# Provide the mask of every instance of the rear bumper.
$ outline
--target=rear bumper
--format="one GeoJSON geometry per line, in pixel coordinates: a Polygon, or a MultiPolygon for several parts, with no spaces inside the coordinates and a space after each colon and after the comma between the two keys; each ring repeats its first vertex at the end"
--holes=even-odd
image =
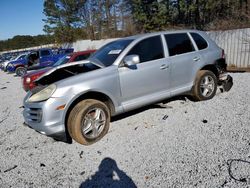
{"type": "Polygon", "coordinates": [[[222,87],[223,91],[227,91],[226,92],[230,90],[232,88],[233,84],[233,79],[230,75],[226,74],[221,74],[219,77],[218,85],[222,87]]]}

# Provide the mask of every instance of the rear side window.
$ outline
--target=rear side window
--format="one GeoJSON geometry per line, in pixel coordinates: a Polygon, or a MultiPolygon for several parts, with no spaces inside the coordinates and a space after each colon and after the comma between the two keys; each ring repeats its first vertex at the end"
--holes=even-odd
{"type": "Polygon", "coordinates": [[[199,50],[200,50],[204,49],[208,47],[208,45],[206,41],[203,37],[196,33],[190,33],[196,44],[199,50]]]}
{"type": "Polygon", "coordinates": [[[170,57],[171,56],[178,55],[178,54],[182,54],[194,51],[195,50],[191,41],[186,33],[179,33],[175,34],[169,34],[165,35],[165,37],[168,47],[170,57]]]}
{"type": "Polygon", "coordinates": [[[78,56],[73,60],[75,61],[79,61],[87,59],[90,55],[90,53],[88,54],[83,54],[78,56]]]}
{"type": "Polygon", "coordinates": [[[139,55],[141,63],[154,60],[159,59],[164,57],[164,53],[162,44],[161,37],[159,36],[155,36],[143,40],[136,44],[130,51],[127,55],[139,55]]]}

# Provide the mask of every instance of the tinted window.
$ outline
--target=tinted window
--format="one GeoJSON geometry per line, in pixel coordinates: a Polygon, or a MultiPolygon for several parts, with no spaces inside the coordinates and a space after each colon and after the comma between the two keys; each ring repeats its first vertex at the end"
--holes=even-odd
{"type": "Polygon", "coordinates": [[[92,55],[90,59],[93,61],[97,60],[98,62],[96,63],[100,63],[106,67],[112,65],[116,59],[117,59],[119,55],[133,40],[132,39],[129,39],[125,40],[119,40],[112,42],[109,43],[104,46],[98,50],[92,55]]]}
{"type": "Polygon", "coordinates": [[[156,37],[151,37],[143,40],[141,41],[133,47],[127,55],[139,55],[140,59],[140,62],[145,62],[158,59],[165,57],[164,56],[163,48],[160,36],[154,36],[156,37]]]}
{"type": "Polygon", "coordinates": [[[75,50],[73,49],[67,49],[66,48],[65,53],[71,53],[75,50]]]}
{"type": "Polygon", "coordinates": [[[195,41],[198,48],[200,50],[207,48],[208,45],[205,39],[198,34],[196,33],[191,33],[191,35],[194,40],[195,41]]]}
{"type": "Polygon", "coordinates": [[[190,52],[195,50],[193,46],[191,41],[186,33],[181,33],[177,34],[169,34],[165,35],[165,37],[168,47],[170,57],[171,56],[172,56],[185,53],[190,52]]]}
{"type": "Polygon", "coordinates": [[[90,55],[90,52],[89,54],[85,54],[79,55],[76,57],[75,57],[74,61],[79,61],[87,59],[90,55]]]}
{"type": "Polygon", "coordinates": [[[57,66],[62,65],[68,62],[72,55],[66,55],[64,56],[57,61],[53,66],[57,66]]]}
{"type": "Polygon", "coordinates": [[[27,55],[23,55],[19,56],[19,58],[17,59],[22,59],[27,55]]]}
{"type": "Polygon", "coordinates": [[[50,55],[50,52],[48,50],[44,50],[42,51],[41,52],[41,56],[46,56],[50,55]]]}

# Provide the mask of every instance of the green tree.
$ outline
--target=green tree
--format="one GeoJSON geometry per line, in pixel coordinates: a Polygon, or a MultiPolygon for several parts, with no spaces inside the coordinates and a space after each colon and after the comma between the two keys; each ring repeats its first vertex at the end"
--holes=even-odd
{"type": "Polygon", "coordinates": [[[16,36],[15,36],[11,39],[4,40],[0,41],[0,51],[5,51],[9,50],[20,49],[37,46],[48,44],[52,44],[54,43],[54,39],[53,36],[47,35],[39,35],[35,36],[23,35],[18,35],[16,36]]]}
{"type": "Polygon", "coordinates": [[[79,28],[81,27],[80,16],[80,8],[84,5],[86,1],[84,0],[45,0],[44,5],[44,11],[43,11],[47,18],[43,20],[46,23],[43,30],[49,34],[54,34],[56,41],[56,42],[61,43],[68,42],[72,42],[76,40],[74,32],[77,31],[79,34],[79,28]]]}

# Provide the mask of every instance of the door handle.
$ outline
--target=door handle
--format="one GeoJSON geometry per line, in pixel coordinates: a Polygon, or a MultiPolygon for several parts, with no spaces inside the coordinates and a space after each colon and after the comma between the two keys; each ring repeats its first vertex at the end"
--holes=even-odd
{"type": "Polygon", "coordinates": [[[194,61],[199,61],[201,59],[198,57],[193,58],[194,61]]]}
{"type": "Polygon", "coordinates": [[[169,68],[169,65],[164,64],[160,66],[160,69],[163,70],[169,68]]]}

